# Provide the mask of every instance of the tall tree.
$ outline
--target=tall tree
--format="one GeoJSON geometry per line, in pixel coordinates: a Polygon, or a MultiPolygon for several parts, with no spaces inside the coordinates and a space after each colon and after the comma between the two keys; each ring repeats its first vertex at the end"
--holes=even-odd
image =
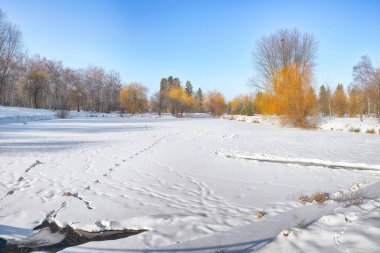
{"type": "Polygon", "coordinates": [[[370,59],[368,56],[362,56],[361,61],[353,67],[354,87],[359,91],[363,92],[367,103],[366,108],[367,114],[373,113],[380,117],[380,86],[377,81],[377,73],[375,68],[374,68],[370,59]]]}
{"type": "Polygon", "coordinates": [[[312,89],[311,85],[313,73],[313,69],[317,47],[317,43],[312,34],[304,33],[300,33],[297,29],[289,30],[285,29],[272,34],[259,40],[253,55],[254,57],[256,68],[259,74],[259,79],[255,80],[255,85],[266,92],[267,102],[274,102],[275,104],[269,106],[275,108],[275,112],[280,115],[284,115],[287,118],[286,123],[290,123],[296,126],[307,126],[308,123],[306,117],[309,113],[306,102],[309,90],[312,89]]]}
{"type": "Polygon", "coordinates": [[[8,21],[4,12],[0,8],[0,104],[4,104],[5,98],[5,94],[6,85],[14,85],[14,83],[8,83],[7,80],[11,72],[11,68],[14,61],[15,56],[19,53],[21,46],[21,32],[17,28],[17,27],[8,21]]]}
{"type": "Polygon", "coordinates": [[[308,33],[301,33],[296,29],[290,30],[286,28],[268,36],[264,36],[257,42],[255,50],[253,53],[254,62],[259,75],[258,74],[258,79],[254,80],[254,84],[260,88],[264,88],[272,92],[274,91],[273,83],[277,80],[281,70],[289,67],[296,66],[298,72],[302,73],[305,72],[311,72],[315,62],[317,47],[318,44],[313,35],[308,33]]]}

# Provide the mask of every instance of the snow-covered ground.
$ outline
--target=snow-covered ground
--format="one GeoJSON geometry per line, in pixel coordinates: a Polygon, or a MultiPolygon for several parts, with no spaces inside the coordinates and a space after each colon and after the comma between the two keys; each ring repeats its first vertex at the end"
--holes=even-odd
{"type": "Polygon", "coordinates": [[[380,120],[377,118],[363,118],[363,120],[360,120],[360,118],[339,118],[333,117],[331,118],[327,117],[322,119],[320,125],[320,129],[327,130],[331,130],[346,131],[358,133],[366,133],[370,132],[376,134],[380,134],[380,120]]]}
{"type": "MultiPolygon", "coordinates": [[[[368,117],[363,117],[362,121],[359,117],[355,118],[349,118],[327,117],[318,117],[318,128],[322,130],[330,130],[350,132],[359,133],[365,133],[380,134],[380,121],[378,118],[368,117]]],[[[236,120],[241,122],[254,123],[269,123],[273,125],[280,125],[279,121],[277,116],[261,115],[245,116],[247,115],[225,115],[221,118],[228,120],[236,120]]]]}
{"type": "Polygon", "coordinates": [[[90,231],[100,231],[104,229],[146,229],[151,230],[135,236],[112,241],[92,242],[62,250],[66,252],[248,252],[256,250],[262,252],[380,252],[380,218],[380,136],[376,134],[356,134],[340,131],[327,131],[284,128],[270,124],[243,124],[237,121],[210,118],[134,117],[79,117],[28,122],[0,123],[0,238],[24,238],[32,233],[32,229],[46,219],[54,220],[61,224],[90,231]],[[317,192],[329,193],[330,199],[323,204],[301,204],[298,200],[299,196],[313,194],[317,192]],[[348,205],[349,196],[360,198],[363,203],[348,205]],[[255,217],[257,212],[264,214],[262,218],[255,217]]]}
{"type": "MultiPolygon", "coordinates": [[[[44,109],[24,108],[18,107],[10,107],[0,106],[0,124],[21,122],[24,123],[31,121],[36,121],[56,119],[58,118],[57,111],[50,110],[44,109]]],[[[115,112],[111,113],[107,113],[85,112],[83,111],[79,112],[75,111],[71,111],[67,114],[67,118],[86,117],[120,117],[120,114],[115,112]]],[[[136,117],[147,117],[154,116],[149,114],[143,114],[139,115],[134,115],[136,117]]],[[[128,114],[123,114],[124,117],[130,117],[133,115],[128,114]]]]}

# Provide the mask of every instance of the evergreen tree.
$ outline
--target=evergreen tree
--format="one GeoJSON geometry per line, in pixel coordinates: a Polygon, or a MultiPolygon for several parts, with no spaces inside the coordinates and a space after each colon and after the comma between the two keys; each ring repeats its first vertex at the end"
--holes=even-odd
{"type": "Polygon", "coordinates": [[[173,76],[169,76],[167,79],[167,84],[168,88],[169,88],[173,87],[174,81],[173,76]]]}
{"type": "Polygon", "coordinates": [[[180,79],[178,78],[174,78],[173,81],[173,87],[178,87],[176,88],[180,87],[180,79]]]}
{"type": "Polygon", "coordinates": [[[320,88],[319,94],[319,98],[318,103],[319,101],[319,107],[321,112],[323,116],[329,115],[330,113],[329,106],[329,102],[330,96],[324,85],[323,84],[320,88]]]}
{"type": "Polygon", "coordinates": [[[193,96],[193,89],[192,85],[190,81],[188,81],[186,82],[185,91],[186,91],[188,95],[193,96]]]}
{"type": "Polygon", "coordinates": [[[162,78],[160,84],[160,91],[165,91],[166,90],[168,85],[167,86],[168,82],[166,78],[162,78]]]}
{"type": "Polygon", "coordinates": [[[196,103],[196,107],[198,112],[203,112],[203,93],[201,89],[202,88],[199,88],[195,95],[196,103]]]}

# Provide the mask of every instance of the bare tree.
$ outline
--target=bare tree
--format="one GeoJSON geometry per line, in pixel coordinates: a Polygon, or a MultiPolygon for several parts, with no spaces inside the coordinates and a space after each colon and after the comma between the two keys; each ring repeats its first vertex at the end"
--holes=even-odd
{"type": "Polygon", "coordinates": [[[82,76],[82,72],[78,70],[74,70],[70,68],[66,68],[63,73],[64,79],[68,87],[68,93],[69,107],[72,106],[79,112],[81,107],[83,108],[85,104],[85,102],[87,98],[87,94],[83,84],[82,76]]]}
{"type": "Polygon", "coordinates": [[[3,91],[2,102],[3,105],[12,106],[25,106],[25,102],[24,95],[22,90],[24,81],[26,74],[26,57],[20,53],[15,56],[12,61],[9,70],[9,72],[6,79],[5,78],[5,83],[3,91]]]}
{"type": "Polygon", "coordinates": [[[119,110],[119,92],[121,88],[121,83],[120,74],[117,72],[113,71],[109,71],[105,76],[104,85],[101,96],[102,104],[103,106],[101,110],[102,111],[106,112],[115,111],[119,110]]]}
{"type": "Polygon", "coordinates": [[[264,88],[270,92],[274,92],[272,84],[278,79],[278,75],[281,69],[287,68],[291,66],[297,66],[299,72],[303,74],[306,71],[310,71],[315,63],[316,53],[318,44],[313,35],[306,33],[301,34],[297,29],[290,30],[284,29],[270,35],[262,37],[257,43],[253,55],[254,62],[258,75],[258,79],[254,80],[254,85],[259,88],[264,88]]]}
{"type": "Polygon", "coordinates": [[[379,116],[380,114],[380,88],[378,78],[378,74],[375,68],[374,68],[370,59],[368,56],[362,56],[361,61],[353,67],[354,88],[361,92],[365,98],[367,103],[366,108],[367,115],[373,113],[379,116]]]}
{"type": "Polygon", "coordinates": [[[380,117],[380,69],[379,67],[376,71],[375,82],[375,92],[377,104],[377,116],[380,117]]]}
{"type": "Polygon", "coordinates": [[[9,75],[10,75],[12,63],[15,56],[19,51],[21,46],[21,33],[16,26],[12,24],[7,20],[4,12],[0,8],[0,104],[4,104],[4,93],[9,75]]]}

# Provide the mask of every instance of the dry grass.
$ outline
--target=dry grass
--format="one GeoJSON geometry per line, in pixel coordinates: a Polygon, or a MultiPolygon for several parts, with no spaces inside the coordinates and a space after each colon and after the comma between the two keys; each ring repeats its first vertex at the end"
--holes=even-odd
{"type": "Polygon", "coordinates": [[[367,129],[366,132],[367,133],[371,134],[375,134],[375,129],[367,129]]]}
{"type": "Polygon", "coordinates": [[[255,215],[256,219],[260,219],[267,213],[263,212],[258,211],[258,212],[255,213],[255,215]]]}
{"type": "Polygon", "coordinates": [[[303,204],[310,204],[315,203],[322,204],[329,200],[329,196],[328,193],[326,193],[318,192],[310,196],[304,195],[302,195],[298,197],[298,201],[303,204]]]}

